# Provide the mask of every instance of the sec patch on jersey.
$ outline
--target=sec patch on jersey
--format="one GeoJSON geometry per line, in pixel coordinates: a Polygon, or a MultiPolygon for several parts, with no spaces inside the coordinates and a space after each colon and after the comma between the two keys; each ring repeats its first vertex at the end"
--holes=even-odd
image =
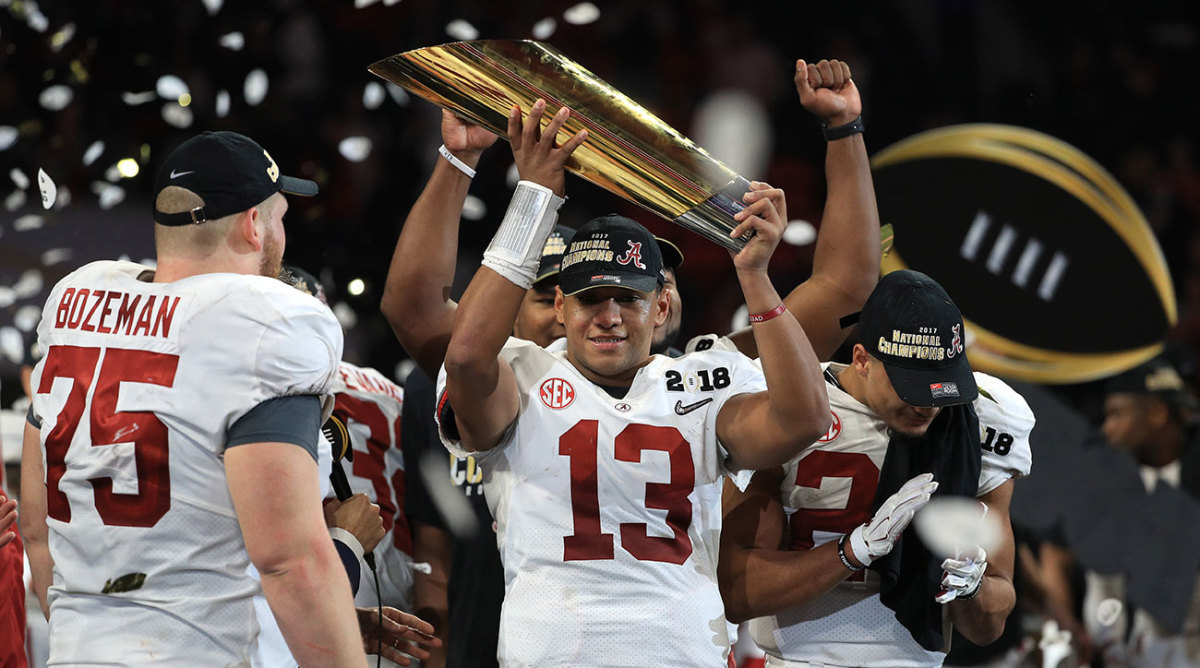
{"type": "Polygon", "coordinates": [[[1132,199],[1104,169],[1076,148],[1042,133],[1012,126],[973,124],[930,130],[900,142],[873,156],[872,165],[881,221],[894,225],[894,248],[883,257],[882,273],[910,267],[928,274],[946,286],[963,314],[973,345],[968,353],[975,369],[1036,382],[1067,383],[1095,379],[1130,367],[1159,352],[1165,332],[1177,320],[1176,301],[1165,260],[1149,226],[1132,199]]]}

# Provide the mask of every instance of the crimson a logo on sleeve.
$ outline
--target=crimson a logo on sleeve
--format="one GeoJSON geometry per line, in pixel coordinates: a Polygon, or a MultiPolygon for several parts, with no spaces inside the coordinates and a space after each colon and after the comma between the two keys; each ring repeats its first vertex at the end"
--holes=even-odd
{"type": "Polygon", "coordinates": [[[551,378],[542,383],[539,390],[539,396],[542,402],[548,407],[556,410],[568,407],[573,401],[575,397],[575,391],[572,385],[564,379],[558,378],[551,378]]]}
{"type": "Polygon", "coordinates": [[[831,410],[831,424],[825,435],[818,439],[818,443],[828,443],[837,439],[841,432],[842,428],[842,423],[837,413],[831,410]]]}

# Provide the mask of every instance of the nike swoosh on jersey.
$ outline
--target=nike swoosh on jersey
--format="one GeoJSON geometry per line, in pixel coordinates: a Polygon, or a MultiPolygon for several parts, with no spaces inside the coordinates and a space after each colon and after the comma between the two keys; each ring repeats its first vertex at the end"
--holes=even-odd
{"type": "Polygon", "coordinates": [[[682,401],[677,401],[674,407],[674,409],[677,415],[685,415],[702,407],[713,401],[713,398],[710,397],[687,405],[682,405],[682,401]]]}
{"type": "Polygon", "coordinates": [[[194,173],[195,170],[186,171],[182,172],[177,172],[174,170],[171,171],[170,178],[172,180],[186,175],[194,173]]]}

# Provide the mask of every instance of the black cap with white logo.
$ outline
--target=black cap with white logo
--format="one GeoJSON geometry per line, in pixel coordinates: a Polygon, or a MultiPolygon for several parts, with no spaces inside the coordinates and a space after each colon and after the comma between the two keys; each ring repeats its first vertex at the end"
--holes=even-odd
{"type": "Polygon", "coordinates": [[[258,143],[242,134],[229,131],[207,131],[184,142],[169,155],[159,171],[155,184],[155,199],[165,187],[176,186],[192,191],[203,200],[203,205],[189,211],[168,214],[154,209],[154,218],[157,223],[169,226],[180,226],[205,222],[250,209],[277,192],[313,197],[319,191],[316,182],[281,175],[275,161],[258,143]]]}
{"type": "Polygon", "coordinates": [[[565,295],[572,295],[591,288],[606,286],[622,287],[641,292],[651,292],[663,284],[664,278],[662,253],[656,239],[645,227],[626,217],[610,214],[590,221],[578,230],[568,246],[561,262],[560,287],[565,295]]]}
{"type": "Polygon", "coordinates": [[[1131,394],[1157,397],[1165,402],[1181,406],[1196,407],[1197,401],[1188,390],[1183,378],[1175,367],[1164,357],[1156,357],[1127,371],[1111,377],[1105,384],[1105,394],[1131,394]]]}
{"type": "Polygon", "coordinates": [[[894,389],[904,402],[913,406],[941,406],[971,402],[977,397],[978,389],[964,351],[964,331],[961,313],[942,287],[930,277],[918,271],[903,270],[890,273],[882,278],[864,305],[859,322],[860,339],[867,351],[882,362],[894,389]]]}
{"type": "MultiPolygon", "coordinates": [[[[535,285],[546,279],[556,277],[559,271],[563,255],[566,251],[567,245],[572,239],[576,232],[573,228],[563,225],[556,225],[544,244],[539,263],[538,271],[534,281],[535,285]]],[[[553,289],[554,283],[550,283],[548,288],[553,289]]]]}

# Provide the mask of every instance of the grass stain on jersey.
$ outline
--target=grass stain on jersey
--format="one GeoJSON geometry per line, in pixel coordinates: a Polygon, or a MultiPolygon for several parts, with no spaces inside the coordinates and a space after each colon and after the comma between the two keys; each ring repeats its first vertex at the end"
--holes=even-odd
{"type": "Polygon", "coordinates": [[[102,594],[109,594],[133,591],[141,588],[144,584],[146,577],[146,573],[128,573],[117,578],[107,580],[105,585],[102,590],[102,594]]]}

